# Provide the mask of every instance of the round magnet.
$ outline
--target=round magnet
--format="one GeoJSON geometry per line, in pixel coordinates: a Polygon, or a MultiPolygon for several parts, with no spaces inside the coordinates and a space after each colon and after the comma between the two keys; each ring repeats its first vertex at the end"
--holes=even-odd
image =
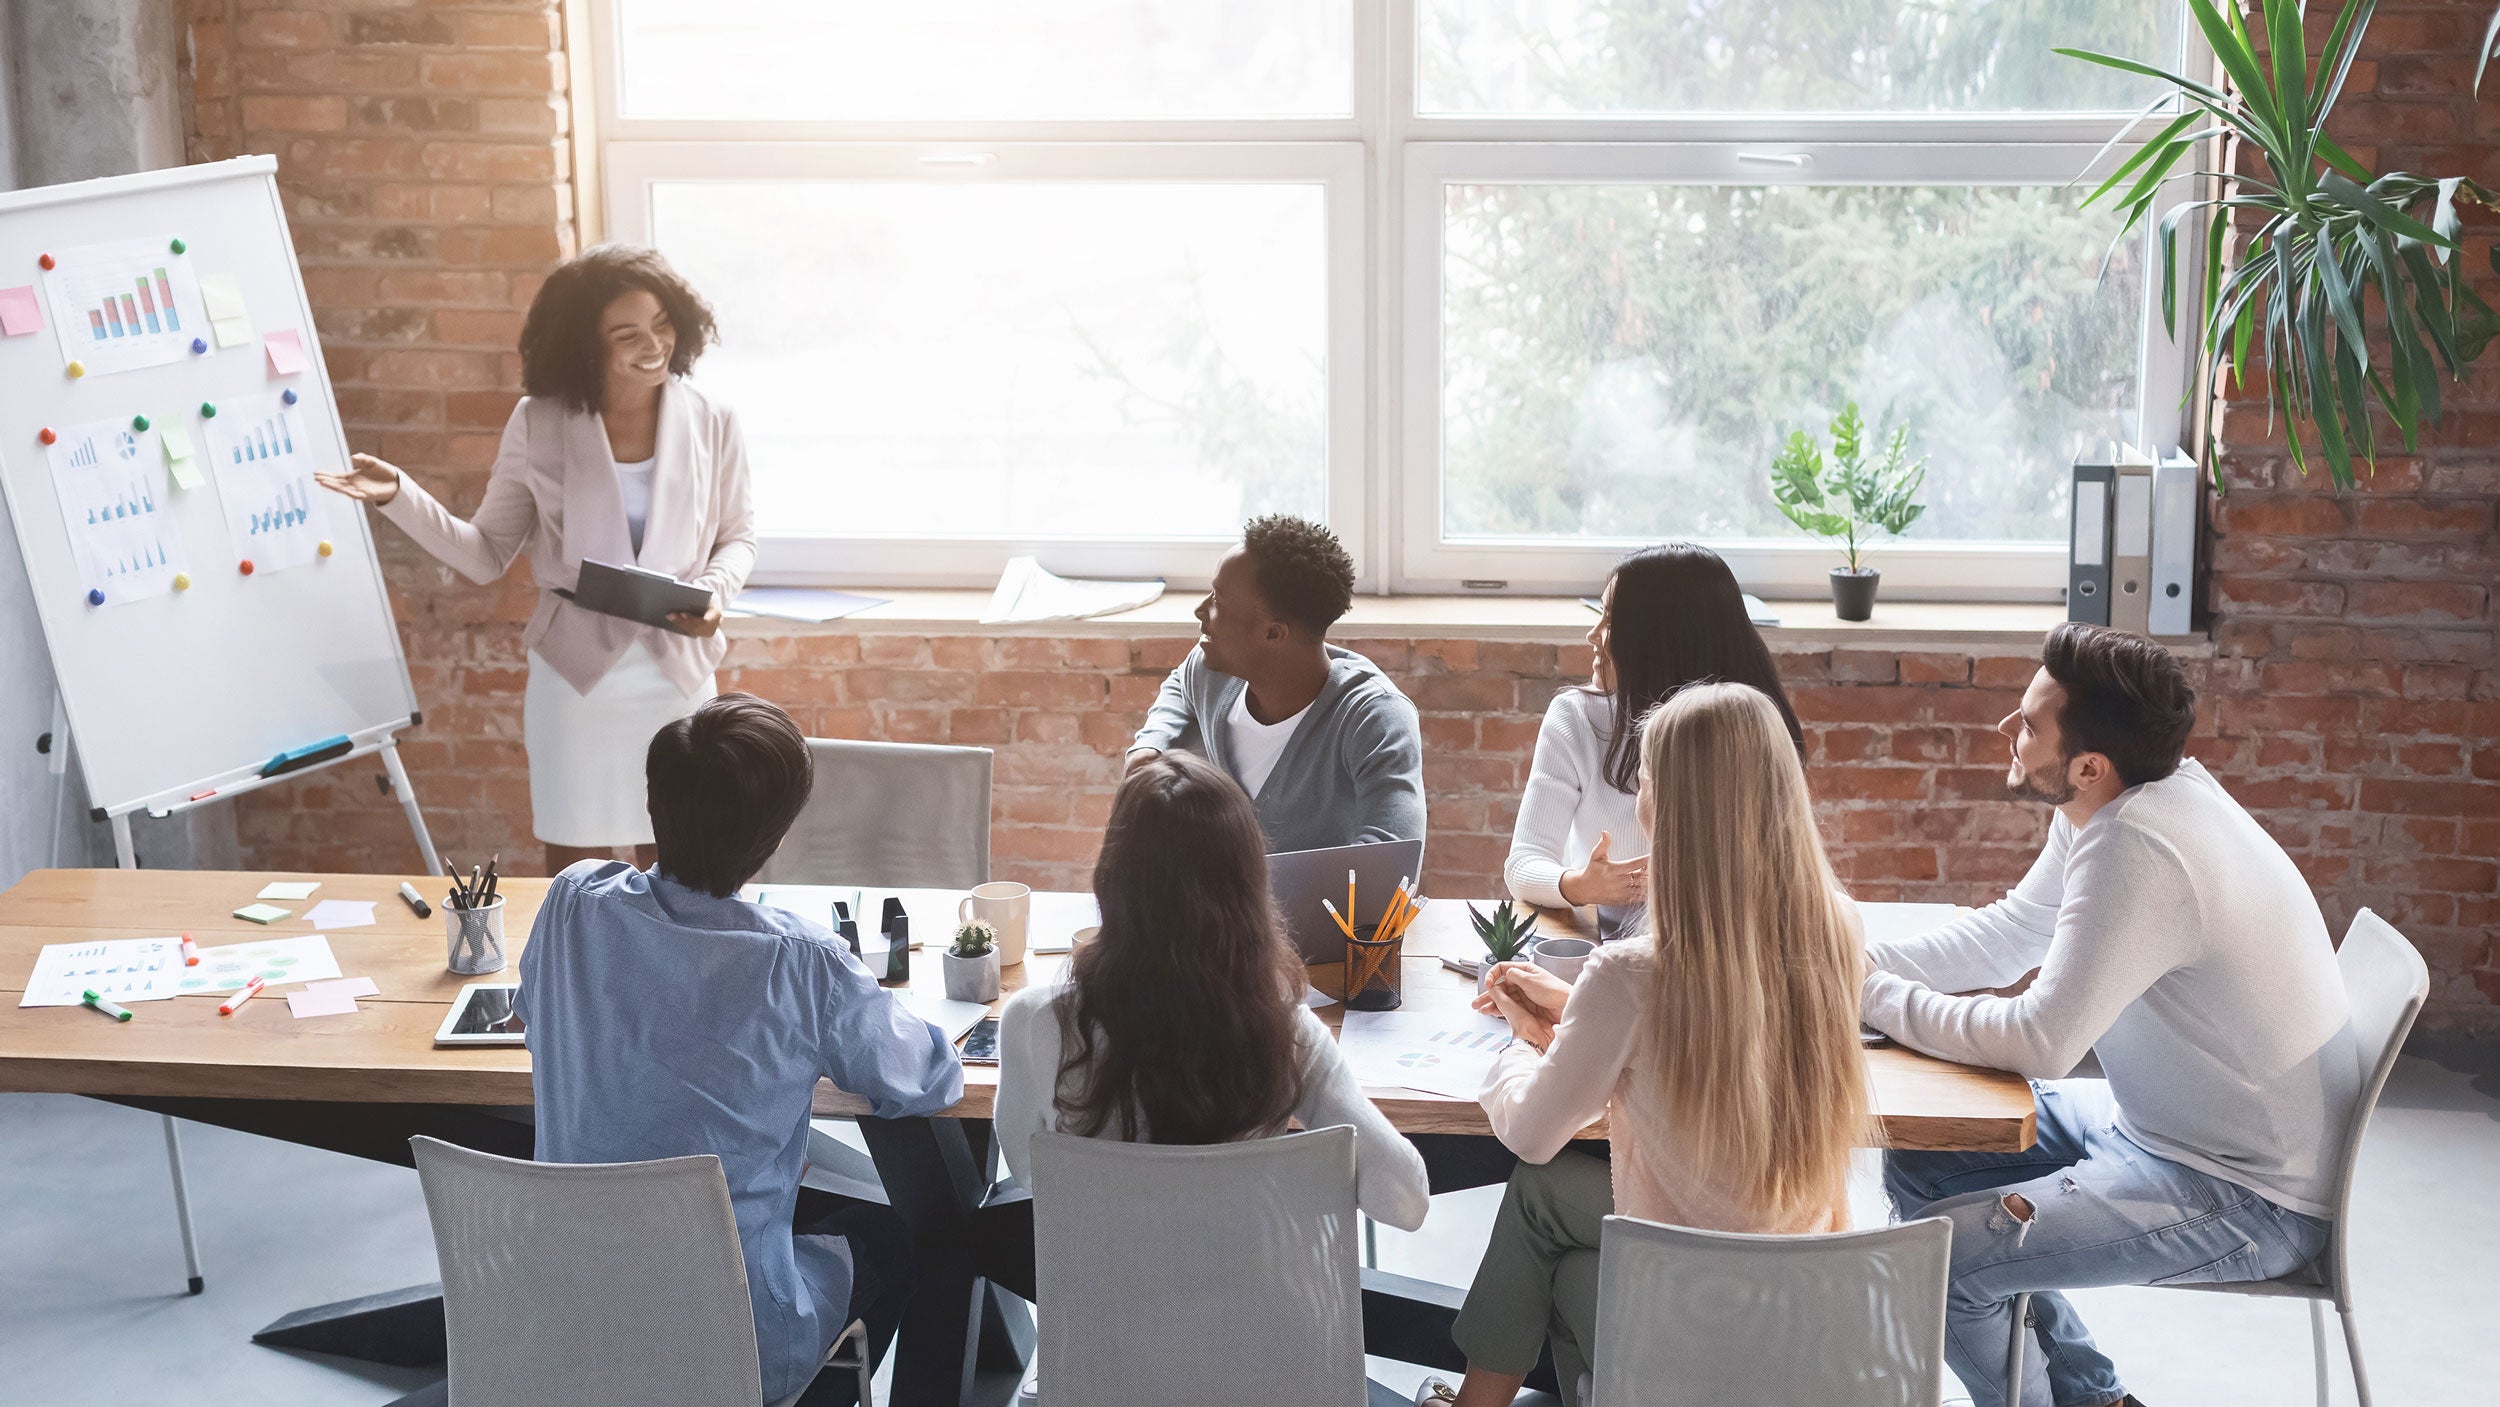
{"type": "Polygon", "coordinates": [[[56,267],[56,262],[53,256],[48,253],[39,255],[38,264],[41,269],[49,271],[56,267]]]}
{"type": "Polygon", "coordinates": [[[150,427],[150,421],[144,414],[134,415],[132,422],[132,429],[138,431],[147,431],[150,427]]]}
{"type": "Polygon", "coordinates": [[[299,398],[297,392],[290,387],[282,392],[282,402],[288,405],[296,404],[299,398]]]}
{"type": "Polygon", "coordinates": [[[217,414],[217,409],[213,402],[204,402],[200,405],[200,415],[204,418],[214,418],[217,414]]]}
{"type": "Polygon", "coordinates": [[[191,343],[191,351],[195,354],[204,354],[209,350],[205,339],[195,337],[191,343]]]}
{"type": "Polygon", "coordinates": [[[239,562],[239,573],[248,576],[254,573],[254,565],[248,558],[239,562]]]}
{"type": "Polygon", "coordinates": [[[50,445],[56,442],[58,437],[55,431],[48,426],[40,429],[38,433],[39,442],[45,445],[50,445]]]}
{"type": "Polygon", "coordinates": [[[178,591],[190,589],[191,581],[187,573],[177,572],[172,580],[172,586],[178,591]]]}
{"type": "Polygon", "coordinates": [[[105,601],[105,594],[99,589],[91,589],[87,594],[87,602],[92,606],[101,606],[105,601]]]}
{"type": "Polygon", "coordinates": [[[73,359],[67,363],[65,370],[67,375],[73,379],[82,378],[87,371],[83,361],[73,359]]]}
{"type": "Polygon", "coordinates": [[[323,558],[330,558],[334,552],[334,546],[330,540],[324,539],[319,542],[317,549],[318,555],[323,558]]]}
{"type": "Polygon", "coordinates": [[[171,240],[170,245],[171,252],[178,255],[187,252],[186,242],[178,237],[171,240]]]}

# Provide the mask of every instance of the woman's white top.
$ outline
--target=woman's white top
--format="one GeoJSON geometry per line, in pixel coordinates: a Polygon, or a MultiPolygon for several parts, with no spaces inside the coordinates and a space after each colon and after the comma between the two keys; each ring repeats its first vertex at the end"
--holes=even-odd
{"type": "MultiPolygon", "coordinates": [[[[1615,699],[1578,688],[1566,688],[1550,702],[1538,733],[1529,777],[1521,799],[1504,874],[1508,890],[1520,902],[1554,908],[1569,908],[1558,887],[1564,873],[1583,866],[1601,833],[1610,833],[1609,855],[1615,862],[1647,855],[1650,843],[1639,826],[1635,794],[1613,786],[1605,777],[1605,754],[1615,712],[1615,699]]],[[[1638,911],[1638,905],[1618,909],[1609,905],[1601,914],[1618,918],[1638,911]]]]}
{"type": "Polygon", "coordinates": [[[1229,741],[1236,766],[1236,776],[1246,793],[1255,798],[1303,719],[1310,712],[1310,705],[1290,716],[1273,724],[1260,723],[1248,710],[1249,691],[1245,687],[1228,716],[1229,741]]]}
{"type": "Polygon", "coordinates": [[[618,483],[628,526],[630,540],[637,554],[641,550],[652,499],[653,482],[658,462],[656,455],[636,462],[621,462],[617,463],[618,483]]]}
{"type": "MultiPolygon", "coordinates": [[[[1301,1060],[1301,1096],[1292,1113],[1306,1130],[1349,1124],[1356,1132],[1357,1192],[1360,1209],[1380,1222],[1411,1232],[1421,1226],[1429,1209],[1429,1185],[1422,1157],[1364,1095],[1328,1030],[1309,1009],[1299,1009],[1296,1016],[1301,1060]]],[[[1062,1055],[1061,999],[1072,989],[1063,981],[1025,988],[1009,997],[1001,1009],[999,1085],[994,1103],[994,1133],[1011,1175],[1030,1186],[1029,1147],[1034,1132],[1057,1129],[1062,1055]]]]}

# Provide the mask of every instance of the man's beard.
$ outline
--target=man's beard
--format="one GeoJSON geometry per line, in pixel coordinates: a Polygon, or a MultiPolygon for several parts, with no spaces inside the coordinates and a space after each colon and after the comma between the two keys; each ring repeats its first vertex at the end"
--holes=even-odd
{"type": "Polygon", "coordinates": [[[2038,801],[2053,806],[2059,806],[2071,801],[2077,792],[2075,786],[2066,779],[2069,759],[2061,759],[2057,767],[2055,783],[2044,780],[2040,774],[2025,771],[2019,781],[2009,783],[2008,790],[2012,799],[2038,801]]]}

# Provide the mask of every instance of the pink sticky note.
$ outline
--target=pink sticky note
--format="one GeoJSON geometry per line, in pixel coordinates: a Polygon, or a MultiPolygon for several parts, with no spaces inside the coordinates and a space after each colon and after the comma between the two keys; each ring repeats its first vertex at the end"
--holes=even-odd
{"type": "Polygon", "coordinates": [[[0,335],[17,336],[40,332],[46,324],[33,286],[20,286],[11,288],[0,288],[0,335]]]}
{"type": "Polygon", "coordinates": [[[372,978],[360,976],[307,983],[303,990],[310,993],[343,995],[350,998],[377,995],[379,990],[372,978]]]}
{"type": "Polygon", "coordinates": [[[291,1013],[297,1019],[316,1016],[352,1014],[358,1010],[355,997],[351,994],[332,988],[324,991],[302,990],[290,993],[287,998],[291,1013]]]}
{"type": "Polygon", "coordinates": [[[268,358],[275,374],[283,376],[297,374],[305,370],[307,362],[299,331],[285,330],[265,333],[264,342],[268,358]]]}

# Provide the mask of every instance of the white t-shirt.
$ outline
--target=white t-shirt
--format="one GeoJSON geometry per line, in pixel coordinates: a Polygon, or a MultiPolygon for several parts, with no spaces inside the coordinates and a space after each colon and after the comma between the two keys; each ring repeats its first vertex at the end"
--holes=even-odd
{"type": "Polygon", "coordinates": [[[630,539],[634,550],[638,555],[641,549],[651,501],[657,460],[656,456],[638,462],[617,464],[619,488],[629,528],[630,539]]]}
{"type": "Polygon", "coordinates": [[[1248,794],[1255,798],[1305,715],[1309,712],[1309,707],[1273,724],[1262,724],[1253,717],[1248,708],[1249,691],[1244,688],[1227,719],[1231,749],[1237,765],[1237,779],[1248,794]]]}

